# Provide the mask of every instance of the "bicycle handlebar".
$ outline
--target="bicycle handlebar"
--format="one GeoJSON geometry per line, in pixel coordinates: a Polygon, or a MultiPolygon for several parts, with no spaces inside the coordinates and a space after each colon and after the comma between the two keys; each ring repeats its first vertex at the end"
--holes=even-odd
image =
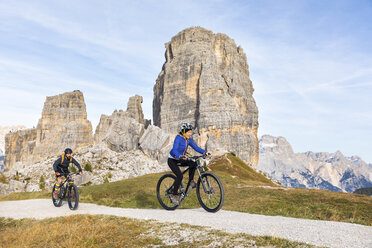
{"type": "Polygon", "coordinates": [[[208,157],[207,155],[200,155],[196,156],[188,157],[188,159],[190,159],[194,161],[200,158],[203,158],[204,159],[208,157]]]}
{"type": "Polygon", "coordinates": [[[69,173],[60,173],[60,175],[66,177],[67,176],[76,175],[80,175],[80,173],[78,172],[71,172],[69,173]]]}

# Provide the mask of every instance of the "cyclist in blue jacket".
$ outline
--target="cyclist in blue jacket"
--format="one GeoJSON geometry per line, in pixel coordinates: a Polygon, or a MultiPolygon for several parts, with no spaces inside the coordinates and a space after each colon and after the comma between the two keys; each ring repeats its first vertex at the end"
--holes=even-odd
{"type": "Polygon", "coordinates": [[[196,187],[196,183],[193,179],[196,168],[196,162],[187,159],[187,150],[190,145],[195,151],[196,151],[206,156],[209,155],[206,151],[202,149],[195,144],[190,137],[191,137],[193,128],[192,124],[188,123],[183,123],[180,127],[180,132],[175,138],[172,150],[170,152],[168,159],[168,164],[171,169],[176,176],[177,177],[174,183],[173,193],[172,200],[174,204],[179,204],[178,190],[180,186],[183,176],[179,166],[183,167],[188,166],[190,167],[189,172],[189,178],[191,187],[194,188],[196,187]]]}

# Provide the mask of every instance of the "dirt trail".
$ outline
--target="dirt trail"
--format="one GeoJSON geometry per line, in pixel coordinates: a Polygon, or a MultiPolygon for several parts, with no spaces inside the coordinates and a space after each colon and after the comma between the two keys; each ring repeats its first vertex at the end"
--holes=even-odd
{"type": "Polygon", "coordinates": [[[34,200],[27,200],[0,202],[0,217],[5,217],[17,219],[26,218],[30,218],[41,219],[51,217],[65,216],[73,214],[88,214],[95,215],[99,214],[112,215],[146,220],[151,219],[161,222],[166,222],[185,223],[194,225],[205,226],[231,233],[246,233],[252,235],[265,235],[283,238],[290,240],[303,242],[319,246],[335,247],[340,248],[344,247],[367,248],[372,248],[372,227],[355,224],[329,221],[324,221],[301,219],[276,216],[268,216],[229,211],[221,210],[216,213],[209,213],[202,209],[180,209],[173,211],[169,211],[158,209],[132,209],[116,208],[84,203],[80,204],[78,210],[74,211],[69,210],[68,205],[64,204],[59,208],[54,207],[51,200],[43,199],[36,199],[34,200]]]}

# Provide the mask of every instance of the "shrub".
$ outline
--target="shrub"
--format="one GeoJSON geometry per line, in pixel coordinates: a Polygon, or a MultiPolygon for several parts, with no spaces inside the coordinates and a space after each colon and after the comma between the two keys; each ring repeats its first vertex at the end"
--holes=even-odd
{"type": "Polygon", "coordinates": [[[109,183],[108,177],[106,177],[105,176],[103,184],[104,183],[109,183]]]}
{"type": "Polygon", "coordinates": [[[41,190],[45,189],[45,179],[42,174],[40,177],[39,183],[39,187],[41,190]]]}
{"type": "Polygon", "coordinates": [[[108,173],[107,177],[110,178],[112,178],[112,174],[110,173],[108,173]]]}
{"type": "Polygon", "coordinates": [[[19,178],[19,173],[20,172],[16,171],[16,175],[14,176],[14,180],[15,180],[19,181],[20,177],[19,178]]]}
{"type": "Polygon", "coordinates": [[[0,174],[0,183],[7,184],[9,183],[7,178],[4,174],[0,174]]]}
{"type": "Polygon", "coordinates": [[[86,171],[92,172],[92,166],[90,162],[89,161],[85,164],[84,169],[86,171]]]}

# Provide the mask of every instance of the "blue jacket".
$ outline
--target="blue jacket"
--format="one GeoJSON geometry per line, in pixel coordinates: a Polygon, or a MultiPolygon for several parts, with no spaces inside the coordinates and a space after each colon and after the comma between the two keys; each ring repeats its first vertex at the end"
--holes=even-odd
{"type": "Polygon", "coordinates": [[[187,150],[189,145],[196,151],[202,154],[206,152],[205,151],[197,146],[191,139],[186,140],[186,138],[185,137],[181,135],[177,135],[175,138],[172,150],[170,152],[170,156],[175,159],[180,159],[178,158],[182,155],[186,155],[187,150]]]}

